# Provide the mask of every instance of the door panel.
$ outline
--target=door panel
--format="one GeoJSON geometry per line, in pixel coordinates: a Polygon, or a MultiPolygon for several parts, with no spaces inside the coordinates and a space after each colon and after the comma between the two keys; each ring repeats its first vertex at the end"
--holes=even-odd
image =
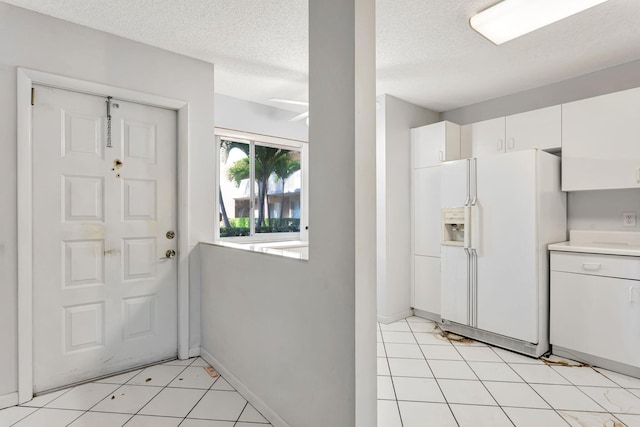
{"type": "Polygon", "coordinates": [[[440,183],[441,181],[440,204],[440,208],[449,208],[462,207],[465,203],[465,199],[468,195],[467,189],[468,183],[468,171],[469,159],[455,161],[442,163],[440,167],[440,183]]]}
{"type": "Polygon", "coordinates": [[[166,251],[177,247],[177,240],[167,240],[165,233],[176,228],[176,114],[172,111],[120,101],[112,109],[112,147],[106,147],[106,98],[37,86],[37,101],[33,109],[33,141],[34,283],[34,391],[39,392],[172,357],[177,354],[177,260],[162,259],[166,251]]]}
{"type": "Polygon", "coordinates": [[[434,167],[414,169],[413,190],[414,212],[413,222],[414,220],[414,254],[435,257],[440,257],[441,233],[440,182],[440,166],[434,167]]]}
{"type": "Polygon", "coordinates": [[[466,325],[468,324],[468,291],[467,258],[463,248],[456,246],[442,246],[441,269],[441,318],[447,320],[466,325]]]}
{"type": "Polygon", "coordinates": [[[538,306],[536,200],[536,150],[526,150],[477,159],[477,206],[475,218],[473,246],[477,252],[477,328],[533,343],[538,342],[538,306]]]}
{"type": "Polygon", "coordinates": [[[415,301],[414,308],[435,314],[440,314],[441,294],[440,290],[441,286],[440,279],[440,258],[427,256],[414,256],[415,276],[414,275],[415,292],[415,301]]]}

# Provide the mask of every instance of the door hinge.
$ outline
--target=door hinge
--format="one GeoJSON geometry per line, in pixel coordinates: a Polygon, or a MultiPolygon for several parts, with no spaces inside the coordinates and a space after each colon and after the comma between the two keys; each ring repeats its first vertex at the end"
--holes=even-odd
{"type": "Polygon", "coordinates": [[[32,87],[31,90],[31,104],[32,106],[35,105],[35,88],[32,87]]]}

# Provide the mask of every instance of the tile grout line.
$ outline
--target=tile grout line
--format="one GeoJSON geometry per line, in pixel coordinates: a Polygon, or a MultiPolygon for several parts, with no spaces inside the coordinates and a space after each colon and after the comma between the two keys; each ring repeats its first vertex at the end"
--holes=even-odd
{"type": "Polygon", "coordinates": [[[522,375],[510,366],[510,365],[499,353],[494,351],[498,356],[501,359],[524,381],[524,383],[528,385],[530,389],[540,397],[562,420],[568,425],[570,425],[570,424],[558,411],[550,402],[546,399],[536,390],[532,386],[522,375]]]}
{"type": "Polygon", "coordinates": [[[233,425],[233,427],[236,427],[243,413],[246,409],[249,403],[247,401],[244,406],[242,410],[240,412],[236,420],[233,425]]]}
{"type": "MultiPolygon", "coordinates": [[[[427,359],[421,346],[418,343],[418,347],[426,363],[428,368],[433,376],[433,378],[439,390],[442,395],[446,405],[450,412],[457,426],[460,427],[460,424],[456,417],[446,396],[442,389],[441,385],[439,383],[438,379],[432,369],[428,359],[427,359]]],[[[410,325],[409,325],[412,334],[416,343],[418,342],[414,332],[410,325]]],[[[436,322],[433,322],[435,326],[439,330],[436,322]]]]}
{"type": "MultiPolygon", "coordinates": [[[[12,424],[10,425],[13,426],[30,416],[34,414],[45,407],[44,405],[39,407],[38,407],[18,405],[15,407],[35,408],[37,408],[36,409],[27,415],[21,418],[12,424]]],[[[53,402],[54,401],[59,398],[68,393],[73,388],[69,388],[63,393],[45,404],[46,405],[53,402]]],[[[51,409],[53,408],[49,408],[47,409],[51,409]]]]}
{"type": "MultiPolygon", "coordinates": [[[[389,375],[392,387],[394,393],[396,408],[397,409],[400,421],[400,427],[404,427],[404,423],[402,419],[402,415],[400,411],[399,404],[397,397],[397,394],[395,389],[395,385],[393,381],[393,376],[391,372],[391,369],[389,361],[388,353],[386,347],[385,339],[382,332],[381,324],[377,321],[377,326],[380,333],[381,338],[383,346],[385,353],[385,361],[389,370],[389,375]]],[[[408,326],[409,326],[405,319],[403,319],[408,326]]]]}
{"type": "MultiPolygon", "coordinates": [[[[127,425],[136,415],[139,415],[140,411],[143,409],[161,393],[164,389],[168,388],[168,385],[173,381],[189,367],[194,363],[197,357],[187,365],[182,365],[183,369],[169,381],[165,386],[161,387],[160,391],[157,393],[148,401],[135,413],[123,424],[123,427],[127,425]]],[[[144,368],[140,373],[128,380],[123,386],[127,384],[134,378],[144,372],[144,368]]],[[[152,365],[155,366],[163,366],[164,364],[152,365]]],[[[180,365],[166,365],[169,366],[182,366],[180,365]]]]}
{"type": "MultiPolygon", "coordinates": [[[[218,376],[216,378],[211,384],[207,390],[206,390],[202,396],[191,409],[187,413],[182,420],[178,426],[179,426],[186,421],[189,416],[207,394],[208,393],[210,392],[212,388],[222,377],[218,371],[215,372],[218,372],[218,376]]],[[[242,416],[242,412],[244,412],[246,405],[245,406],[240,412],[240,416],[239,414],[238,419],[242,416]]],[[[238,393],[244,400],[244,396],[242,396],[238,391],[234,389],[236,393],[238,393]]],[[[234,424],[235,425],[238,421],[236,420],[234,424]]],[[[212,366],[210,365],[207,363],[208,366],[212,366]]],[[[249,403],[248,400],[247,403],[249,403]]],[[[224,390],[219,390],[222,391],[224,390]]]]}
{"type": "MultiPolygon", "coordinates": [[[[471,371],[474,373],[485,389],[494,400],[500,408],[502,412],[513,425],[515,427],[516,425],[504,408],[491,392],[483,380],[479,376],[476,371],[472,368],[468,361],[460,351],[456,347],[456,351],[458,351],[471,371]]],[[[502,360],[499,355],[495,352],[491,346],[488,346],[492,354],[494,354],[497,358],[502,360]]],[[[505,362],[505,365],[509,366],[510,369],[515,372],[509,365],[505,362]]]]}

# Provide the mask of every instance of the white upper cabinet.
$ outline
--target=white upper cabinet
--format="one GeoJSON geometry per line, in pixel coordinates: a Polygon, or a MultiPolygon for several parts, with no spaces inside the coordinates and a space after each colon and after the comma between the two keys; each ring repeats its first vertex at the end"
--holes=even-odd
{"type": "Polygon", "coordinates": [[[412,156],[413,168],[420,168],[425,167],[438,166],[444,161],[456,160],[460,158],[460,127],[453,123],[444,121],[412,129],[411,128],[412,140],[412,156]]]}
{"type": "Polygon", "coordinates": [[[640,88],[628,90],[569,103],[562,105],[562,191],[607,189],[640,188],[640,88]]]}
{"type": "Polygon", "coordinates": [[[472,157],[481,157],[491,155],[501,154],[505,152],[505,117],[499,117],[499,118],[478,122],[468,125],[463,132],[465,139],[470,137],[472,149],[472,157]]]}
{"type": "Polygon", "coordinates": [[[471,157],[481,157],[514,151],[534,148],[552,151],[561,149],[561,120],[562,116],[561,105],[550,107],[504,117],[474,123],[463,127],[462,132],[462,143],[463,147],[470,144],[472,148],[471,157]]]}
{"type": "Polygon", "coordinates": [[[561,149],[562,127],[562,113],[560,105],[550,107],[526,112],[509,116],[506,117],[506,142],[505,144],[506,152],[535,148],[542,150],[547,150],[552,151],[561,149]]]}

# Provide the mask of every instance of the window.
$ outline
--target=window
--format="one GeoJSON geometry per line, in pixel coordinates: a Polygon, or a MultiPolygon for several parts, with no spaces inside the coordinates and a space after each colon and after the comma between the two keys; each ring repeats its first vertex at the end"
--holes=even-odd
{"type": "Polygon", "coordinates": [[[306,144],[301,142],[269,137],[251,138],[258,135],[225,132],[219,133],[216,138],[219,150],[219,184],[218,189],[219,237],[223,239],[240,238],[266,240],[302,240],[301,223],[304,219],[304,170],[303,162],[306,144]]]}

